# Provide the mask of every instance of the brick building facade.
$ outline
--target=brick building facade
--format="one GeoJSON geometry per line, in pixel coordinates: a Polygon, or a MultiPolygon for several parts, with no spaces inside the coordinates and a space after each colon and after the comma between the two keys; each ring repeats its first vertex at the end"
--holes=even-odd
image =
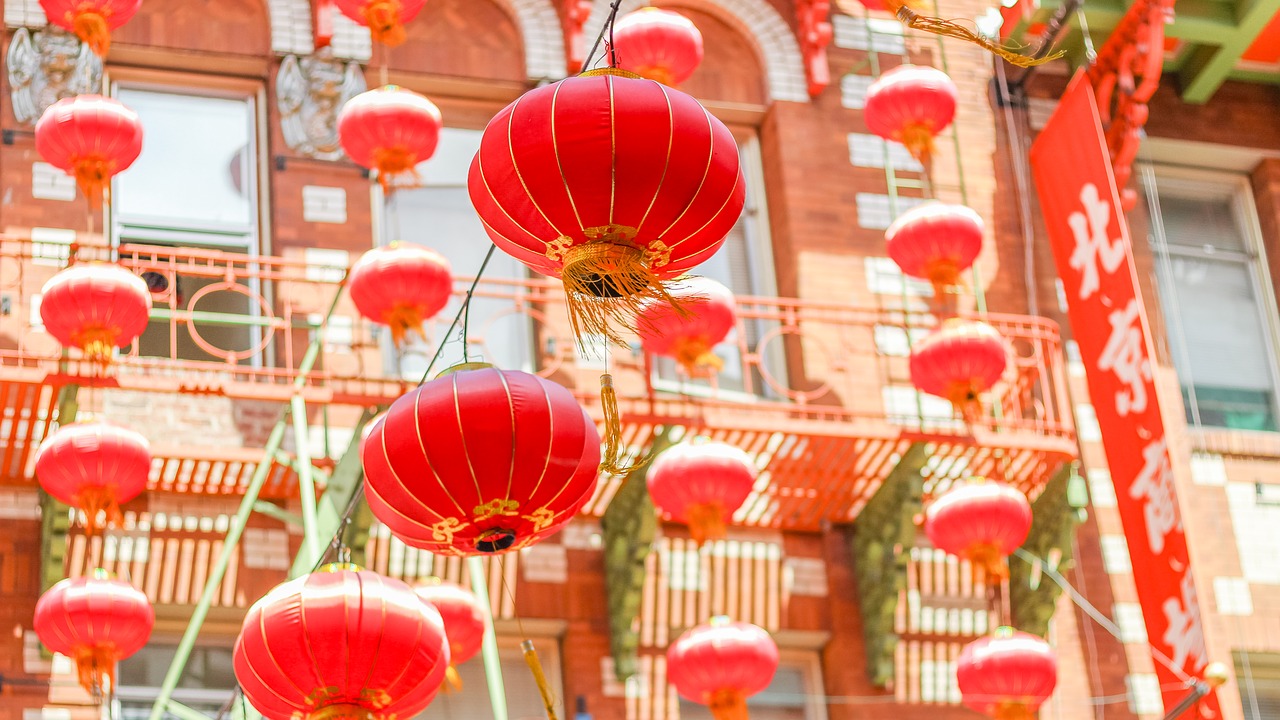
{"type": "MultiPolygon", "coordinates": [[[[707,58],[684,87],[734,130],[748,171],[749,209],[716,263],[703,269],[742,296],[758,297],[717,387],[689,384],[637,354],[620,358],[622,383],[636,392],[663,392],[695,428],[776,400],[807,401],[807,430],[775,431],[764,408],[758,428],[727,425],[726,437],[774,460],[794,451],[808,487],[837,486],[848,509],[834,521],[746,518],[727,541],[697,552],[678,525],[661,526],[640,593],[638,673],[623,683],[611,658],[610,575],[601,516],[619,484],[615,478],[568,531],[544,544],[487,564],[512,718],[542,716],[516,647],[521,634],[536,638],[567,716],[578,705],[599,720],[669,720],[704,717],[667,687],[661,649],[682,629],[722,611],[767,627],[783,648],[783,669],[754,718],[974,718],[958,704],[952,668],[960,646],[999,623],[1010,602],[1006,588],[995,605],[962,567],[918,539],[901,547],[903,587],[874,623],[859,578],[859,533],[867,533],[876,488],[920,442],[931,456],[913,469],[927,490],[973,466],[1015,472],[1039,493],[1079,458],[1091,500],[1062,569],[1070,582],[1121,628],[1117,639],[1061,595],[1047,633],[1060,658],[1059,688],[1041,718],[1153,718],[1161,713],[1106,470],[1079,369],[1034,316],[1067,325],[1032,191],[1019,185],[1017,165],[1067,78],[1055,64],[1035,75],[1014,104],[998,102],[992,57],[973,46],[904,33],[887,15],[832,11],[834,42],[824,50],[833,83],[810,98],[795,0],[671,0],[703,33],[707,58]],[[902,355],[929,322],[927,285],[905,281],[885,255],[882,233],[894,216],[925,198],[968,204],[987,220],[988,241],[961,306],[1003,314],[1029,358],[1041,363],[1037,428],[993,424],[1016,438],[986,454],[942,409],[910,390],[902,355]],[[961,89],[954,135],[941,139],[928,179],[909,155],[866,132],[861,99],[875,75],[904,61],[944,67],[961,89]],[[898,636],[878,682],[867,637],[898,636]],[[803,334],[792,318],[814,315],[803,334]]],[[[42,655],[29,623],[51,559],[68,576],[102,564],[145,590],[158,609],[153,646],[121,668],[118,717],[145,717],[230,523],[241,487],[280,414],[281,393],[337,286],[332,280],[362,251],[393,238],[429,245],[448,256],[460,278],[474,273],[487,246],[465,198],[465,170],[487,120],[529,87],[564,76],[575,38],[560,0],[430,0],[395,51],[376,50],[363,30],[340,18],[317,70],[312,10],[307,0],[150,0],[115,36],[99,87],[140,110],[149,143],[137,167],[116,182],[111,213],[89,211],[71,183],[42,164],[16,99],[24,90],[13,73],[15,42],[50,42],[35,0],[3,0],[8,73],[0,93],[0,226],[7,244],[0,260],[0,392],[6,400],[0,515],[0,719],[95,717],[65,658],[42,655]],[[88,255],[121,245],[184,249],[146,266],[174,268],[149,333],[119,364],[121,383],[101,387],[39,370],[58,347],[40,328],[34,296],[75,246],[88,255]],[[31,478],[30,451],[74,385],[80,408],[143,431],[162,455],[150,493],[126,507],[126,526],[90,541],[72,527],[50,546],[50,511],[31,478]],[[299,92],[308,101],[388,81],[424,93],[442,109],[446,129],[438,156],[420,169],[425,187],[384,195],[357,166],[296,145],[284,130],[320,138],[281,101],[299,92]],[[220,280],[199,268],[203,251],[216,267],[235,265],[218,252],[252,256],[195,306],[190,299],[220,280]],[[258,325],[209,324],[200,336],[198,311],[257,318],[258,325]],[[211,370],[209,344],[234,360],[211,370]]],[[[1211,656],[1236,668],[1221,694],[1226,719],[1262,718],[1280,702],[1280,547],[1265,529],[1280,516],[1280,435],[1257,416],[1277,387],[1272,354],[1261,362],[1272,383],[1230,431],[1215,417],[1186,422],[1175,353],[1195,351],[1195,336],[1170,343],[1166,284],[1172,216],[1153,246],[1148,198],[1192,196],[1206,182],[1240,217],[1242,271],[1253,285],[1264,343],[1246,348],[1273,354],[1280,239],[1280,131],[1271,120],[1280,100],[1270,85],[1227,83],[1206,106],[1184,104],[1171,80],[1152,104],[1144,201],[1130,217],[1145,298],[1158,339],[1161,387],[1211,656]],[[1187,174],[1192,157],[1216,174],[1187,174]]],[[[175,699],[215,715],[234,686],[228,654],[246,607],[285,576],[300,545],[296,484],[283,460],[224,578],[175,699]]],[[[424,370],[431,345],[397,351],[341,299],[320,362],[335,383],[315,388],[308,415],[318,468],[333,473],[363,410],[393,398],[424,370]]],[[[590,401],[600,364],[564,343],[562,314],[519,298],[530,278],[500,257],[486,275],[469,343],[493,362],[544,372],[590,401]]],[[[462,563],[406,548],[374,522],[358,548],[369,568],[400,577],[466,577],[462,563]]],[[[486,717],[479,660],[464,667],[465,692],[440,698],[424,717],[486,717]]],[[[946,0],[943,15],[976,18],[988,8],[979,0],[946,0]]],[[[596,0],[582,32],[593,39],[609,3],[596,0]]],[[[430,329],[440,339],[452,311],[430,329]]]]}

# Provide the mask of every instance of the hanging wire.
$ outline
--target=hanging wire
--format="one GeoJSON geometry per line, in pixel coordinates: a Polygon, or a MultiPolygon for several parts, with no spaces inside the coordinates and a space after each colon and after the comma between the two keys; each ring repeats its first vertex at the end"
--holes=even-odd
{"type": "Polygon", "coordinates": [[[587,55],[579,72],[586,72],[594,62],[595,57],[600,45],[604,41],[607,32],[609,40],[609,51],[612,62],[616,63],[616,56],[612,48],[613,44],[613,37],[612,30],[613,24],[619,10],[621,0],[613,0],[611,5],[609,14],[596,39],[587,55]]]}
{"type": "Polygon", "coordinates": [[[1082,32],[1082,39],[1084,44],[1086,59],[1086,66],[1092,66],[1096,59],[1096,52],[1092,37],[1089,28],[1083,2],[1077,8],[1077,19],[1082,32]]]}

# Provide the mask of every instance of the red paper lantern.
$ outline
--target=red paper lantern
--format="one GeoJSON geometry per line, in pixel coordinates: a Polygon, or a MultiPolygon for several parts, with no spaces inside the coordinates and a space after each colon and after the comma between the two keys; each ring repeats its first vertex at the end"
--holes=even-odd
{"type": "Polygon", "coordinates": [[[478,363],[456,367],[397,400],[371,432],[363,448],[366,497],[375,516],[406,544],[439,554],[464,555],[518,550],[557,532],[589,500],[595,489],[600,458],[600,439],[594,423],[570,393],[561,386],[528,373],[502,370],[478,363]]]}
{"type": "Polygon", "coordinates": [[[968,482],[951,489],[934,500],[926,510],[924,530],[934,546],[948,553],[970,561],[976,569],[998,577],[1007,577],[1008,570],[1004,560],[1026,541],[1032,522],[1032,510],[1026,496],[1015,487],[974,477],[968,482]]]}
{"type": "Polygon", "coordinates": [[[448,303],[452,290],[452,277],[449,262],[436,252],[420,246],[393,243],[386,247],[375,248],[364,253],[348,273],[348,288],[352,301],[363,317],[390,327],[393,339],[398,346],[406,332],[412,330],[424,334],[423,323],[437,314],[448,303]]]}
{"type": "Polygon", "coordinates": [[[981,415],[980,394],[992,388],[1005,372],[1008,362],[1006,345],[997,331],[986,323],[953,318],[916,344],[911,353],[909,364],[912,383],[918,390],[950,400],[970,423],[981,415]]]}
{"type": "Polygon", "coordinates": [[[736,325],[736,305],[732,291],[716,281],[700,277],[686,277],[669,287],[670,295],[679,302],[680,311],[668,303],[652,300],[643,304],[637,318],[637,325],[643,349],[649,353],[674,358],[690,376],[704,374],[709,369],[720,369],[723,361],[713,353],[714,347],[725,339],[736,325]]]}
{"type": "Polygon", "coordinates": [[[498,114],[486,128],[468,180],[471,200],[495,245],[538,272],[562,278],[569,296],[570,319],[577,335],[598,334],[623,345],[624,339],[610,321],[628,324],[644,300],[653,297],[672,300],[662,285],[714,254],[743,211],[745,185],[736,144],[731,132],[688,94],[619,70],[609,68],[592,71],[529,91],[498,114]]]}
{"type": "Polygon", "coordinates": [[[75,265],[61,271],[48,280],[41,291],[40,314],[46,330],[63,345],[80,349],[88,360],[105,365],[110,363],[115,348],[132,344],[146,329],[152,304],[146,284],[141,278],[116,265],[92,263],[75,265]]]}
{"type": "Polygon", "coordinates": [[[412,717],[427,707],[439,689],[451,657],[443,623],[437,610],[423,602],[406,583],[349,565],[331,565],[275,587],[249,609],[233,652],[233,669],[247,699],[269,720],[389,720],[412,717]]]}
{"type": "Polygon", "coordinates": [[[75,34],[97,55],[104,58],[109,50],[112,30],[119,28],[135,15],[141,5],[141,0],[39,0],[49,22],[75,34]]]}
{"type": "Polygon", "coordinates": [[[427,98],[417,93],[392,85],[360,93],[346,102],[340,111],[337,123],[340,143],[347,155],[357,164],[376,171],[384,190],[389,190],[392,177],[413,173],[416,165],[429,159],[436,152],[443,123],[439,109],[427,98]]]}
{"type": "Polygon", "coordinates": [[[407,37],[404,26],[417,16],[425,4],[427,0],[335,0],[336,4],[343,15],[359,24],[369,28],[372,39],[389,47],[394,47],[403,43],[407,37]]]}
{"type": "Polygon", "coordinates": [[[99,204],[112,177],[128,168],[141,153],[143,129],[139,116],[117,100],[97,95],[79,95],[57,101],[48,107],[35,125],[35,146],[41,157],[48,163],[74,177],[82,193],[94,204],[99,204]]]}
{"type": "Polygon", "coordinates": [[[94,536],[105,523],[98,518],[101,512],[106,524],[122,525],[120,505],[136,497],[147,488],[152,460],[148,442],[138,433],[118,426],[101,423],[77,423],[61,427],[40,446],[35,459],[35,473],[42,488],[58,500],[85,512],[85,535],[94,536]]]}
{"type": "Polygon", "coordinates": [[[463,587],[433,577],[414,588],[419,597],[436,608],[440,613],[451,652],[451,660],[445,677],[454,689],[462,689],[462,682],[455,667],[474,657],[481,649],[486,630],[484,609],[476,595],[463,587]]]}
{"type": "Polygon", "coordinates": [[[957,681],[963,702],[969,708],[998,720],[1035,720],[1038,708],[1051,696],[1056,684],[1056,660],[1049,645],[1041,638],[1006,627],[1001,627],[990,637],[981,638],[964,647],[957,661],[957,681]]]}
{"type": "Polygon", "coordinates": [[[687,80],[701,63],[704,53],[702,35],[692,21],[678,13],[653,7],[645,7],[619,18],[613,28],[613,46],[620,68],[669,86],[675,86],[687,80]]]}
{"type": "Polygon", "coordinates": [[[779,651],[774,641],[764,629],[749,623],[731,621],[725,617],[715,617],[707,623],[693,628],[679,637],[667,650],[667,677],[681,696],[691,701],[708,705],[716,720],[744,720],[748,717],[746,698],[763,690],[771,683],[779,662],[779,651]]]}
{"type": "Polygon", "coordinates": [[[958,91],[951,79],[942,71],[926,66],[902,65],[885,73],[869,87],[865,98],[864,119],[869,130],[882,138],[902,143],[921,163],[927,163],[932,152],[934,137],[951,124],[956,111],[958,91]]]}
{"type": "Polygon", "coordinates": [[[70,657],[76,664],[79,682],[90,694],[99,697],[109,688],[115,689],[115,669],[117,661],[130,657],[146,645],[154,624],[154,611],[146,596],[130,584],[113,578],[105,570],[97,569],[88,576],[61,580],[42,595],[36,605],[33,626],[42,643],[51,651],[70,657]]]}
{"type": "Polygon", "coordinates": [[[699,546],[709,540],[722,539],[725,534],[725,525],[750,494],[756,479],[756,470],[746,453],[734,446],[719,442],[696,441],[678,444],[664,451],[653,461],[647,474],[647,486],[656,506],[676,521],[688,524],[693,538],[699,546]]]}
{"type": "Polygon", "coordinates": [[[941,296],[947,288],[958,284],[960,273],[972,266],[982,249],[984,228],[983,220],[976,212],[966,206],[940,203],[930,203],[912,209],[902,214],[886,231],[885,237],[888,254],[905,274],[930,281],[934,287],[936,295],[941,296]]]}

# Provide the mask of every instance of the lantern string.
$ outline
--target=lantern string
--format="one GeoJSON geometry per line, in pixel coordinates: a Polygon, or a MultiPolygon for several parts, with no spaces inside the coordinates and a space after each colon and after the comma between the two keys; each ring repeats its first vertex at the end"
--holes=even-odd
{"type": "Polygon", "coordinates": [[[621,0],[613,0],[609,14],[597,37],[585,59],[580,72],[585,72],[589,69],[593,62],[600,45],[604,40],[607,33],[609,37],[610,53],[614,61],[611,65],[616,67],[616,54],[612,49],[612,40],[613,42],[612,30],[613,24],[619,10],[621,0]]]}
{"type": "MultiPolygon", "coordinates": [[[[491,244],[482,263],[481,267],[475,276],[464,298],[462,305],[449,326],[441,337],[448,338],[458,326],[460,322],[468,312],[470,301],[481,278],[497,247],[491,244]]],[[[429,377],[435,364],[442,355],[446,343],[442,340],[418,383],[419,386],[425,383],[429,377]]]]}

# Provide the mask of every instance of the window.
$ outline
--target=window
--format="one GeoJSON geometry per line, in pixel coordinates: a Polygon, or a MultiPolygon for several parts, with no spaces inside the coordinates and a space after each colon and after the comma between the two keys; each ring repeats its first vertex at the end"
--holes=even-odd
{"type": "MultiPolygon", "coordinates": [[[[825,720],[825,701],[818,661],[813,653],[783,650],[778,669],[771,683],[765,690],[747,699],[751,720],[825,720]]],[[[712,716],[707,706],[679,698],[679,720],[710,720],[712,716]]]]}
{"type": "Polygon", "coordinates": [[[1142,171],[1151,217],[1151,244],[1156,254],[1156,271],[1169,346],[1181,385],[1188,422],[1197,426],[1266,431],[1278,431],[1273,294],[1266,277],[1252,200],[1246,177],[1215,173],[1194,173],[1147,166],[1142,171]]]}
{"type": "MultiPolygon", "coordinates": [[[[189,707],[204,712],[213,718],[230,699],[237,684],[232,669],[232,650],[229,646],[199,646],[193,649],[185,669],[173,694],[173,699],[189,707]]],[[[120,710],[113,715],[120,720],[144,720],[149,717],[153,704],[176,652],[176,645],[151,643],[134,655],[120,662],[116,696],[120,710]]]]}
{"type": "Polygon", "coordinates": [[[1234,654],[1235,676],[1241,697],[1245,720],[1267,720],[1280,717],[1280,654],[1237,651],[1234,654]]]}
{"type": "MultiPolygon", "coordinates": [[[[747,184],[744,210],[737,223],[726,237],[723,247],[706,261],[692,269],[691,273],[719,281],[737,296],[776,296],[776,281],[773,275],[773,262],[763,195],[763,175],[758,140],[753,136],[738,143],[747,184]]],[[[739,337],[736,329],[714,350],[724,363],[714,379],[714,386],[720,390],[742,391],[747,389],[739,337]]],[[[684,392],[712,386],[707,379],[681,377],[674,361],[668,358],[655,358],[655,386],[664,389],[677,389],[684,392]]],[[[785,382],[785,363],[780,342],[773,342],[766,348],[762,360],[770,374],[779,382],[785,382]]],[[[752,350],[776,322],[748,318],[742,322],[747,337],[740,340],[752,350]]],[[[759,373],[753,370],[750,386],[753,392],[763,395],[773,394],[759,373]]]]}
{"type": "MultiPolygon", "coordinates": [[[[463,692],[440,692],[427,710],[417,716],[421,720],[490,720],[494,717],[487,689],[487,680],[481,653],[457,668],[463,684],[463,692]]],[[[512,720],[545,718],[546,714],[539,692],[516,639],[498,637],[499,651],[508,717],[512,720]]],[[[533,639],[554,698],[564,698],[557,641],[548,639],[533,639]]]]}
{"type": "MultiPolygon", "coordinates": [[[[218,92],[119,82],[114,85],[114,96],[139,114],[145,132],[142,154],[128,170],[116,176],[113,187],[112,228],[116,244],[144,244],[187,247],[252,255],[259,254],[259,208],[257,200],[257,93],[252,91],[218,92]]],[[[223,280],[219,277],[180,273],[170,278],[158,273],[146,278],[156,294],[154,319],[140,340],[140,354],[198,360],[219,360],[198,345],[190,332],[169,321],[172,311],[190,310],[239,316],[259,314],[259,305],[250,295],[263,292],[256,282],[243,281],[246,291],[200,290],[223,280]]],[[[244,351],[256,345],[262,330],[239,322],[227,323],[212,317],[201,321],[196,331],[210,346],[227,351],[244,351]]]]}
{"type": "MultiPolygon", "coordinates": [[[[398,189],[386,199],[388,227],[383,232],[384,238],[427,246],[447,257],[457,278],[473,278],[492,244],[471,204],[467,188],[467,175],[472,158],[478,152],[482,131],[444,128],[434,157],[417,167],[423,187],[398,189]]],[[[483,340],[482,347],[472,346],[473,354],[507,369],[533,370],[533,332],[528,316],[512,313],[513,301],[505,297],[487,297],[478,292],[470,306],[470,337],[483,340]]],[[[389,370],[407,379],[419,380],[434,353],[436,342],[427,343],[412,333],[398,354],[391,348],[388,333],[386,342],[389,370]]],[[[524,265],[500,250],[494,253],[485,272],[485,280],[522,280],[529,277],[524,265]]],[[[457,296],[438,314],[431,333],[443,333],[456,314],[461,300],[457,296]]],[[[461,359],[461,346],[446,349],[436,370],[461,359]]]]}

